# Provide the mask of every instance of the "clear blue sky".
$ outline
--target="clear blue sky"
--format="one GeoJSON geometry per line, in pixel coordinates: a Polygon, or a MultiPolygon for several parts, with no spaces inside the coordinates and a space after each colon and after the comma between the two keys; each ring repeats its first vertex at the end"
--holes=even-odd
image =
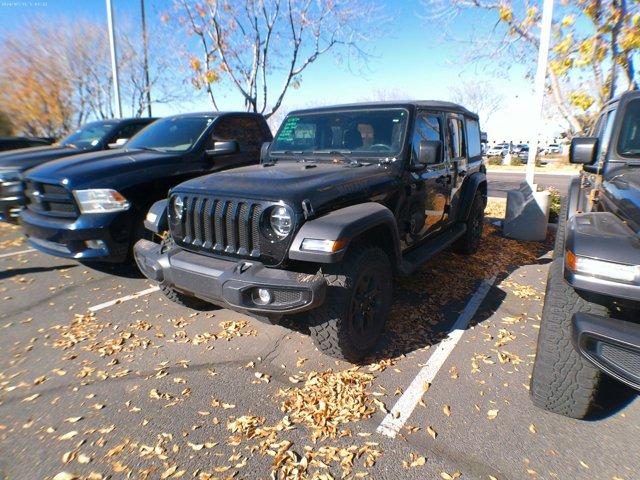
{"type": "MultiPolygon", "coordinates": [[[[526,112],[530,110],[531,82],[524,79],[524,67],[515,64],[508,72],[502,68],[480,72],[472,66],[464,64],[460,43],[445,43],[442,38],[442,26],[437,21],[424,19],[428,13],[420,0],[386,0],[385,6],[394,17],[388,36],[372,41],[367,48],[373,55],[369,62],[367,71],[362,74],[354,74],[336,63],[332,57],[321,58],[304,72],[301,89],[289,91],[284,103],[286,109],[309,106],[319,103],[345,103],[372,97],[377,91],[392,90],[415,99],[449,99],[451,87],[463,79],[479,78],[490,81],[504,96],[504,105],[484,127],[489,133],[491,139],[500,140],[525,136],[526,129],[526,112]]],[[[0,32],[15,28],[25,18],[35,13],[53,20],[61,16],[78,17],[92,17],[96,20],[106,22],[105,0],[48,0],[42,1],[0,0],[0,32]]],[[[468,14],[458,19],[453,35],[460,39],[468,39],[471,31],[482,32],[494,27],[495,20],[483,12],[468,14]]],[[[119,20],[138,25],[140,1],[136,0],[113,0],[116,24],[119,20]]],[[[210,108],[205,97],[194,91],[193,100],[168,107],[162,106],[155,109],[153,114],[164,115],[193,110],[206,110],[210,108]]],[[[172,0],[146,0],[148,24],[159,23],[161,13],[171,8],[172,0]]],[[[230,93],[221,101],[221,107],[227,109],[242,109],[242,103],[237,95],[230,93]]]]}

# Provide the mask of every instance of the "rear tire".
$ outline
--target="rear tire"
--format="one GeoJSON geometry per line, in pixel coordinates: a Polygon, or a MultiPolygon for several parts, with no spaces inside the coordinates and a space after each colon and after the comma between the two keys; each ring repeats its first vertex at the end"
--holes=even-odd
{"type": "Polygon", "coordinates": [[[322,352],[330,356],[354,362],[359,362],[372,353],[378,344],[383,332],[392,302],[393,290],[391,264],[387,255],[381,248],[374,246],[354,246],[347,253],[341,264],[329,266],[324,273],[328,285],[324,304],[309,313],[308,322],[310,334],[317,348],[322,352]]]}
{"type": "Polygon", "coordinates": [[[554,413],[573,418],[582,419],[588,416],[594,406],[597,393],[603,374],[586,360],[574,349],[571,339],[571,325],[572,317],[575,312],[591,313],[597,315],[608,315],[607,308],[589,302],[580,297],[564,279],[564,243],[567,212],[567,201],[563,200],[560,214],[553,259],[548,275],[545,300],[530,387],[530,393],[534,405],[554,413]]]}
{"type": "Polygon", "coordinates": [[[467,228],[465,234],[453,244],[453,249],[456,253],[468,255],[474,254],[478,249],[481,241],[484,228],[484,218],[485,200],[481,192],[476,192],[466,224],[467,228]]]}
{"type": "MultiPolygon", "coordinates": [[[[181,293],[169,286],[163,284],[159,284],[159,288],[166,298],[175,303],[185,307],[197,310],[208,310],[212,308],[212,304],[198,298],[181,293]]],[[[162,251],[173,248],[176,244],[171,237],[168,236],[161,241],[162,251]]]]}

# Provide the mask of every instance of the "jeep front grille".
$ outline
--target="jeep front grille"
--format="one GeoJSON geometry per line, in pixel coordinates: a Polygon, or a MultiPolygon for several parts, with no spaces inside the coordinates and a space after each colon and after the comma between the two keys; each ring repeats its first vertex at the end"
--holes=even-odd
{"type": "Polygon", "coordinates": [[[207,251],[214,253],[258,258],[260,254],[260,236],[259,221],[263,208],[261,204],[252,202],[211,198],[200,196],[182,195],[184,210],[179,229],[174,226],[171,233],[174,239],[179,245],[188,250],[207,251]]]}
{"type": "Polygon", "coordinates": [[[40,214],[58,217],[69,218],[76,218],[78,213],[72,193],[64,187],[56,184],[44,183],[27,180],[25,183],[25,192],[27,208],[32,211],[40,214]]]}

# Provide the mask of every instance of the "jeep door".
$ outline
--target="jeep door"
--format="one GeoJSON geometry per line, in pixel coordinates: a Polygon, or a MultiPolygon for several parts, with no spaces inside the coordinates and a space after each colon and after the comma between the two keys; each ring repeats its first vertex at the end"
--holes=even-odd
{"type": "MultiPolygon", "coordinates": [[[[448,160],[447,162],[443,154],[427,165],[420,171],[411,172],[411,193],[408,200],[408,213],[409,223],[407,243],[410,244],[423,239],[437,232],[445,223],[447,215],[447,207],[450,196],[452,178],[448,160]]],[[[415,166],[418,162],[418,154],[421,141],[443,141],[443,116],[439,113],[421,111],[417,113],[412,136],[410,161],[415,166]]]]}
{"type": "Polygon", "coordinates": [[[208,159],[209,165],[209,169],[214,171],[237,167],[257,163],[259,159],[260,149],[265,138],[265,136],[262,126],[254,116],[242,115],[228,115],[221,118],[216,122],[212,129],[210,138],[205,148],[212,149],[215,141],[235,141],[239,144],[237,152],[221,155],[217,155],[208,159]]]}

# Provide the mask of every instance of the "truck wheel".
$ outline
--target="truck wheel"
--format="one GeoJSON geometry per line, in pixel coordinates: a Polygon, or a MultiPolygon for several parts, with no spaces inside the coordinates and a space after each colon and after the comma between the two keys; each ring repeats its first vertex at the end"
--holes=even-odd
{"type": "Polygon", "coordinates": [[[473,254],[478,250],[483,233],[484,223],[484,217],[485,201],[483,196],[479,191],[475,195],[469,216],[465,223],[467,227],[465,234],[453,244],[453,249],[456,253],[465,254],[473,254]]]}
{"type": "MultiPolygon", "coordinates": [[[[197,310],[206,310],[210,309],[212,305],[198,298],[187,295],[177,291],[171,287],[160,283],[159,288],[166,298],[175,303],[185,307],[197,310]]],[[[173,248],[175,244],[173,240],[170,236],[165,237],[161,243],[162,247],[162,251],[173,248]]]]}
{"type": "Polygon", "coordinates": [[[390,309],[393,293],[391,264],[387,255],[382,249],[374,246],[357,246],[349,251],[340,265],[330,265],[324,275],[328,285],[324,304],[310,312],[308,321],[310,334],[317,348],[328,355],[357,363],[373,352],[381,337],[390,309]]]}
{"type": "Polygon", "coordinates": [[[545,300],[530,387],[530,392],[534,405],[554,413],[578,419],[585,418],[593,408],[602,373],[576,352],[571,341],[571,320],[574,312],[582,312],[600,315],[608,315],[607,308],[588,302],[579,296],[571,286],[564,280],[563,271],[564,242],[567,211],[567,201],[563,200],[560,214],[553,259],[548,275],[545,300]]]}

